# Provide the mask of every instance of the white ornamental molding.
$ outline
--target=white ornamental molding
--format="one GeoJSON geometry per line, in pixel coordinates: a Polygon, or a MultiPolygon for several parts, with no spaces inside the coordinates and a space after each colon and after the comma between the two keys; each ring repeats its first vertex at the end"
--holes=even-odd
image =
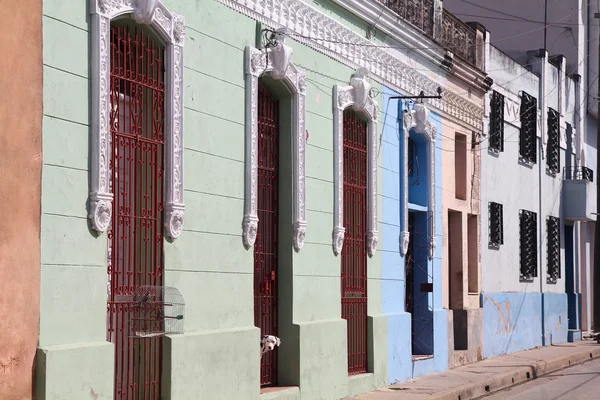
{"type": "Polygon", "coordinates": [[[112,203],[113,197],[109,164],[111,153],[110,118],[110,20],[129,13],[137,23],[148,25],[153,28],[167,44],[166,81],[166,155],[165,226],[166,234],[172,238],[176,238],[182,233],[184,213],[183,190],[183,47],[185,36],[184,18],[169,11],[161,0],[90,0],[92,49],[92,143],[91,186],[89,215],[93,228],[99,232],[107,231],[112,218],[112,203]]]}
{"type": "Polygon", "coordinates": [[[378,240],[377,221],[377,123],[379,110],[377,102],[370,97],[371,84],[367,81],[368,71],[362,67],[352,76],[349,86],[334,85],[333,90],[334,162],[334,226],[332,236],[332,245],[333,251],[336,256],[342,252],[345,230],[343,222],[343,113],[346,108],[352,107],[354,111],[361,112],[366,115],[368,119],[367,154],[367,249],[369,256],[373,256],[376,250],[378,240]]]}
{"type": "Polygon", "coordinates": [[[415,133],[424,135],[428,143],[429,152],[428,161],[429,166],[428,189],[428,193],[429,201],[428,210],[430,214],[430,227],[431,231],[429,236],[430,240],[429,259],[432,260],[435,254],[436,240],[435,212],[436,194],[435,168],[436,152],[436,127],[430,123],[430,112],[426,105],[421,103],[416,103],[413,110],[403,111],[403,118],[404,131],[403,136],[403,146],[404,152],[403,156],[404,164],[402,181],[403,187],[402,206],[403,210],[402,217],[402,230],[400,234],[400,252],[402,256],[406,255],[408,248],[410,239],[410,235],[408,231],[408,141],[410,129],[413,129],[415,133]]]}
{"type": "MultiPolygon", "coordinates": [[[[431,79],[381,47],[373,46],[373,42],[300,0],[216,0],[236,11],[269,26],[286,28],[291,38],[312,48],[319,52],[352,68],[357,69],[363,67],[370,71],[373,79],[401,93],[435,92],[441,83],[431,79]]],[[[472,126],[478,130],[482,130],[483,107],[449,89],[445,89],[443,99],[430,100],[429,105],[444,113],[472,126]]]]}
{"type": "Polygon", "coordinates": [[[254,245],[256,238],[258,225],[257,206],[258,133],[257,113],[258,109],[258,81],[261,76],[268,76],[273,79],[282,81],[292,94],[293,124],[292,139],[293,169],[293,246],[296,252],[300,251],[304,244],[307,224],[305,214],[305,148],[306,144],[305,129],[305,112],[306,74],[291,62],[292,48],[285,43],[286,30],[278,30],[274,38],[277,45],[264,49],[257,49],[248,45],[245,50],[245,94],[246,98],[245,121],[246,152],[245,157],[245,191],[244,214],[242,225],[242,234],[244,246],[248,249],[254,245]]]}

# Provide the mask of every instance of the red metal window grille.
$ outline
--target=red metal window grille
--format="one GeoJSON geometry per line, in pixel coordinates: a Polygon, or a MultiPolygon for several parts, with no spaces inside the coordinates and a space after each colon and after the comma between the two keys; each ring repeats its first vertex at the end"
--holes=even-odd
{"type": "Polygon", "coordinates": [[[137,27],[123,24],[112,24],[110,30],[111,45],[110,86],[110,133],[111,158],[109,164],[111,171],[111,184],[114,195],[112,224],[108,231],[109,245],[109,291],[107,331],[108,340],[115,344],[115,399],[161,399],[162,337],[139,338],[134,334],[138,331],[162,330],[161,305],[147,303],[142,307],[130,300],[137,287],[144,285],[162,285],[164,268],[163,255],[163,234],[164,120],[165,101],[164,68],[165,52],[163,46],[156,43],[146,31],[137,27]]]}
{"type": "Polygon", "coordinates": [[[367,123],[352,109],[344,111],[343,122],[343,201],[345,237],[341,258],[342,302],[342,318],[347,319],[348,329],[348,370],[350,375],[367,372],[367,260],[366,243],[367,211],[367,123]]]}
{"type": "MultiPolygon", "coordinates": [[[[263,84],[259,82],[258,99],[258,196],[257,212],[259,220],[257,235],[254,247],[254,299],[255,325],[261,329],[261,335],[278,335],[278,306],[277,276],[278,252],[278,207],[279,143],[279,103],[263,84]]],[[[277,385],[277,349],[264,354],[261,360],[260,381],[262,386],[277,385]]]]}

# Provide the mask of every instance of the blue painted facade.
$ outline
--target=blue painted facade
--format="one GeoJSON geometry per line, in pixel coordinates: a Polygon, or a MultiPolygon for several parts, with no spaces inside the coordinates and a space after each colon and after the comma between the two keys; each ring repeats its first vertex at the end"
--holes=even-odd
{"type": "Polygon", "coordinates": [[[540,346],[567,342],[568,321],[567,314],[567,293],[502,293],[483,293],[482,298],[484,333],[484,358],[488,358],[525,350],[540,346]],[[545,342],[542,341],[542,322],[544,324],[545,342]],[[544,319],[540,318],[542,313],[542,307],[544,311],[544,319]]]}
{"type": "MultiPolygon", "coordinates": [[[[389,88],[384,88],[384,121],[382,141],[383,163],[383,200],[382,221],[384,233],[382,250],[383,312],[388,315],[389,356],[388,361],[389,382],[393,383],[447,369],[448,365],[448,340],[447,311],[442,308],[442,199],[441,146],[436,142],[436,160],[435,164],[436,178],[435,196],[436,200],[435,221],[436,250],[433,260],[429,260],[426,252],[429,246],[422,242],[427,236],[429,213],[428,177],[429,171],[429,143],[425,137],[412,132],[404,132],[401,109],[410,104],[389,97],[399,95],[389,88]],[[399,245],[403,211],[401,200],[406,195],[409,199],[409,213],[413,214],[415,228],[426,235],[410,237],[414,244],[414,262],[420,264],[414,268],[414,312],[420,317],[432,323],[413,324],[411,314],[406,309],[406,274],[405,257],[400,256],[399,245]],[[409,191],[404,195],[402,182],[404,163],[400,154],[404,154],[403,143],[404,134],[408,134],[416,145],[414,153],[421,162],[413,168],[414,173],[409,178],[409,191]],[[433,293],[419,293],[420,283],[433,283],[433,293]],[[412,330],[419,332],[418,340],[412,341],[412,330]],[[413,361],[413,355],[418,356],[419,360],[413,361]]],[[[432,113],[430,118],[437,131],[441,133],[441,117],[432,113]]]]}

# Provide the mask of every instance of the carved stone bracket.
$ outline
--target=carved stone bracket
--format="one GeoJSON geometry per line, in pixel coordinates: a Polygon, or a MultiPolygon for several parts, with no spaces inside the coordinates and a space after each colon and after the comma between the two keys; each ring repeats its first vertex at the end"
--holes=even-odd
{"type": "Polygon", "coordinates": [[[254,245],[259,222],[257,214],[257,181],[258,159],[258,79],[264,75],[284,82],[292,94],[293,114],[292,148],[293,154],[293,233],[293,246],[296,252],[300,251],[303,247],[306,233],[305,178],[305,148],[306,144],[305,129],[305,111],[306,77],[305,72],[297,68],[291,61],[293,52],[291,47],[285,43],[285,30],[279,30],[275,35],[276,46],[265,49],[257,49],[247,45],[245,51],[245,89],[246,103],[245,126],[246,145],[245,164],[245,186],[244,215],[242,225],[242,234],[244,246],[248,249],[254,245]]]}
{"type": "Polygon", "coordinates": [[[405,257],[409,243],[408,220],[408,144],[409,132],[412,128],[415,133],[424,135],[428,142],[429,155],[428,156],[429,173],[428,182],[428,189],[429,203],[428,210],[431,215],[430,230],[430,239],[428,256],[430,260],[434,258],[436,243],[435,208],[436,198],[435,163],[436,157],[436,128],[430,121],[430,112],[427,106],[421,103],[416,103],[413,110],[407,110],[402,113],[404,131],[402,140],[403,142],[404,153],[402,157],[404,161],[404,171],[402,179],[403,190],[402,201],[402,231],[400,235],[400,254],[405,257]]]}
{"type": "Polygon", "coordinates": [[[168,236],[176,238],[182,233],[184,206],[183,197],[183,44],[185,37],[184,17],[170,12],[160,0],[90,0],[92,49],[92,124],[91,185],[89,211],[89,215],[93,228],[99,232],[107,231],[112,219],[112,206],[113,194],[110,182],[112,173],[109,162],[111,155],[110,116],[110,20],[125,14],[130,14],[136,22],[151,26],[167,44],[166,83],[166,150],[165,231],[168,236]]]}
{"type": "Polygon", "coordinates": [[[377,124],[379,109],[376,101],[369,96],[371,86],[367,79],[368,71],[364,68],[360,68],[351,78],[349,86],[335,85],[333,89],[334,139],[334,225],[332,237],[332,245],[333,251],[336,256],[340,254],[343,247],[345,229],[343,225],[343,111],[348,107],[352,107],[355,111],[364,113],[369,118],[367,145],[368,149],[367,174],[367,249],[369,256],[373,256],[376,250],[378,241],[377,216],[377,124]]]}

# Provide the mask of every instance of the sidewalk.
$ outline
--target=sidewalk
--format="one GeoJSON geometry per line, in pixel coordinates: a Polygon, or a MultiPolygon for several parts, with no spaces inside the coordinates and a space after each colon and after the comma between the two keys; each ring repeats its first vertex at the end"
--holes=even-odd
{"type": "Polygon", "coordinates": [[[554,371],[593,359],[600,358],[600,345],[592,340],[588,340],[534,349],[509,355],[497,357],[454,369],[428,375],[394,385],[390,387],[360,395],[352,398],[358,400],[419,400],[423,399],[432,400],[464,400],[473,399],[535,378],[554,371]]]}

